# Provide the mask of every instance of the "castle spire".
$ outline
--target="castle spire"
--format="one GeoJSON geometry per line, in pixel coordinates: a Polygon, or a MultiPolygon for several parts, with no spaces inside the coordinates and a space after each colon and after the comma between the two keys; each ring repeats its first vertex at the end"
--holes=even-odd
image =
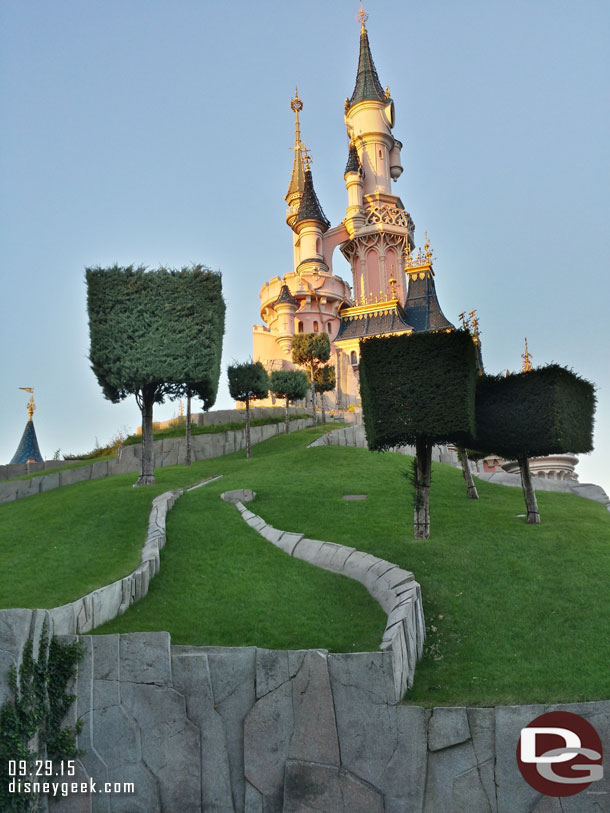
{"type": "Polygon", "coordinates": [[[291,99],[290,106],[295,114],[295,139],[293,168],[289,187],[285,199],[290,207],[295,198],[301,196],[303,192],[304,184],[303,155],[304,145],[301,140],[299,113],[303,108],[303,102],[298,96],[298,89],[295,88],[295,97],[291,99]]]}
{"type": "Polygon", "coordinates": [[[357,103],[366,100],[386,101],[386,94],[379,80],[370,49],[367,30],[365,25],[368,15],[361,6],[358,18],[361,23],[359,60],[356,81],[353,93],[346,107],[351,107],[357,103]]]}

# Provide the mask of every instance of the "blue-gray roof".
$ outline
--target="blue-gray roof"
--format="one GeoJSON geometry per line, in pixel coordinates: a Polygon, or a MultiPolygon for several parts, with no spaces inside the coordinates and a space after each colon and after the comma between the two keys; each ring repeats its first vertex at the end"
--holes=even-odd
{"type": "Polygon", "coordinates": [[[33,460],[39,463],[43,461],[39,448],[33,421],[28,420],[17,450],[9,464],[25,463],[29,460],[33,460]]]}
{"type": "Polygon", "coordinates": [[[361,31],[360,40],[360,48],[358,70],[354,90],[349,101],[350,107],[363,100],[374,100],[383,101],[386,99],[384,90],[379,80],[375,66],[372,57],[367,33],[364,26],[361,31]]]}

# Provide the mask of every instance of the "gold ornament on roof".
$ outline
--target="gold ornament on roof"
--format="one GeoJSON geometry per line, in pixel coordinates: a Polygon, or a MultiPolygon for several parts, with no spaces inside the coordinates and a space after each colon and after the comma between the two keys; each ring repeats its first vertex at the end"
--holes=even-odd
{"type": "Polygon", "coordinates": [[[302,144],[302,154],[303,166],[306,171],[310,170],[310,166],[313,159],[312,159],[310,151],[306,148],[304,144],[302,144]]]}
{"type": "Polygon", "coordinates": [[[386,86],[385,88],[384,95],[386,100],[388,100],[391,98],[391,94],[389,86],[386,86]]]}
{"type": "Polygon", "coordinates": [[[365,24],[368,19],[369,15],[364,9],[361,2],[359,13],[357,15],[357,19],[361,24],[361,32],[365,32],[366,30],[365,24]]]}
{"type": "Polygon", "coordinates": [[[534,357],[529,353],[528,349],[527,338],[525,338],[525,350],[524,354],[521,354],[522,360],[523,358],[522,372],[528,372],[532,370],[533,366],[530,360],[534,357]]]}
{"type": "Polygon", "coordinates": [[[431,268],[434,258],[427,232],[425,232],[425,241],[423,249],[419,248],[415,257],[412,256],[410,247],[407,244],[407,248],[405,251],[405,269],[425,267],[431,268]]]}
{"type": "Polygon", "coordinates": [[[19,389],[23,390],[30,393],[30,399],[27,405],[27,409],[29,417],[29,421],[33,421],[33,415],[36,408],[34,401],[33,395],[34,391],[34,388],[28,387],[20,387],[19,389]]]}

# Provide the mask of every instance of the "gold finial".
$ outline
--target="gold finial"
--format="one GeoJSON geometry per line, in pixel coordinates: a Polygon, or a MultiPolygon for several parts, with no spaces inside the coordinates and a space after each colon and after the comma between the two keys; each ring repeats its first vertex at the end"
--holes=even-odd
{"type": "Polygon", "coordinates": [[[391,293],[392,299],[397,299],[395,287],[397,280],[392,276],[389,280],[390,287],[391,289],[391,293]]]}
{"type": "Polygon", "coordinates": [[[432,251],[430,246],[430,242],[426,230],[425,233],[424,254],[426,262],[432,262],[433,256],[432,251]]]}
{"type": "Polygon", "coordinates": [[[33,397],[34,389],[29,387],[20,387],[19,389],[23,390],[30,393],[30,399],[27,405],[27,409],[29,417],[29,421],[33,421],[33,415],[36,408],[33,397]]]}
{"type": "Polygon", "coordinates": [[[386,86],[385,88],[384,95],[386,100],[388,100],[391,98],[391,94],[389,86],[386,86]]]}
{"type": "Polygon", "coordinates": [[[295,141],[295,149],[298,149],[301,142],[299,113],[303,108],[303,103],[298,94],[298,88],[295,88],[295,96],[290,102],[290,106],[295,114],[295,130],[296,134],[295,141]]]}
{"type": "Polygon", "coordinates": [[[302,158],[304,170],[306,171],[310,170],[310,166],[313,159],[312,159],[310,151],[306,148],[304,144],[302,144],[302,158]]]}
{"type": "Polygon", "coordinates": [[[350,101],[348,97],[345,98],[344,109],[346,114],[350,107],[350,101]]]}
{"type": "Polygon", "coordinates": [[[360,9],[358,13],[357,18],[361,24],[361,33],[366,32],[366,28],[365,24],[368,19],[368,13],[364,9],[361,2],[360,9]]]}
{"type": "Polygon", "coordinates": [[[527,372],[532,370],[533,366],[530,360],[534,357],[529,353],[528,349],[527,338],[525,338],[525,350],[524,354],[521,354],[522,360],[523,358],[522,372],[527,372]]]}
{"type": "Polygon", "coordinates": [[[462,327],[465,329],[469,329],[470,323],[470,317],[466,318],[466,313],[465,311],[459,314],[459,316],[462,322],[462,327]]]}

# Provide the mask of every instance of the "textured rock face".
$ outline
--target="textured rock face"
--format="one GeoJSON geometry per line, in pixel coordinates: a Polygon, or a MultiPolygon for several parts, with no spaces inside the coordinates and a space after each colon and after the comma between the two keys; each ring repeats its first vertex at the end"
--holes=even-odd
{"type": "MultiPolygon", "coordinates": [[[[558,708],[586,716],[597,729],[606,754],[610,751],[610,701],[556,706],[426,709],[396,704],[391,653],[330,654],[322,650],[288,651],[172,646],[167,632],[81,637],[85,651],[74,689],[77,698],[68,722],[84,721],[78,745],[85,752],[77,762],[77,780],[96,782],[97,794],[63,797],[49,806],[51,810],[135,813],[245,812],[326,813],[548,813],[599,813],[610,808],[610,776],[578,795],[560,801],[541,796],[524,783],[514,759],[520,729],[544,712],[558,708]],[[111,794],[99,793],[105,782],[133,783],[133,789],[111,794]]],[[[15,611],[10,623],[0,624],[0,652],[18,662],[23,637],[38,639],[43,619],[26,610],[15,611]]]]}

